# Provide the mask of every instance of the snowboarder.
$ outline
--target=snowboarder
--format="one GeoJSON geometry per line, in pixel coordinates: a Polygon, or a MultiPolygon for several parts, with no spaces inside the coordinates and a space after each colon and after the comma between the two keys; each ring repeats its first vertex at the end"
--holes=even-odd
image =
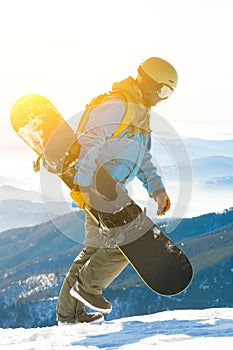
{"type": "MultiPolygon", "coordinates": [[[[152,163],[150,151],[150,109],[159,102],[168,98],[176,87],[178,79],[177,72],[171,64],[161,58],[151,57],[139,65],[136,79],[130,77],[118,83],[113,84],[112,91],[96,98],[88,105],[78,129],[79,135],[78,141],[81,146],[79,158],[76,164],[76,172],[74,178],[74,187],[70,195],[80,209],[92,207],[90,193],[94,182],[98,164],[104,165],[113,178],[124,187],[136,176],[147,190],[149,195],[157,202],[158,208],[157,215],[163,215],[170,209],[170,201],[156,168],[152,163]]],[[[86,229],[85,247],[74,261],[64,281],[59,295],[57,307],[57,319],[59,324],[100,321],[104,319],[103,314],[111,312],[112,306],[101,293],[121,272],[126,266],[128,262],[117,247],[109,247],[105,245],[106,238],[101,235],[95,223],[90,216],[86,214],[85,231],[86,229]],[[85,305],[96,312],[90,313],[85,312],[85,305]]]]}

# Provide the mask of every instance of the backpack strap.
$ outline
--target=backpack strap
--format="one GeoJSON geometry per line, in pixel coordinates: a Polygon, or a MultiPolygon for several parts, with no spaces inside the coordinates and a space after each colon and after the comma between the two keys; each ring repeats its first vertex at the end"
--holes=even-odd
{"type": "MultiPolygon", "coordinates": [[[[106,93],[93,98],[90,103],[86,105],[86,108],[82,116],[77,129],[77,134],[79,134],[84,133],[87,122],[88,124],[90,114],[94,108],[95,108],[99,105],[113,98],[118,98],[125,104],[126,108],[125,112],[122,118],[123,121],[125,115],[126,115],[128,107],[126,101],[127,103],[127,100],[125,96],[122,92],[118,91],[114,91],[112,92],[106,93]]],[[[112,136],[113,137],[117,135],[126,128],[127,125],[124,123],[120,123],[120,124],[115,131],[112,136]]]]}
{"type": "Polygon", "coordinates": [[[36,160],[34,161],[33,162],[33,169],[35,172],[39,172],[40,170],[40,161],[43,155],[44,154],[40,154],[36,160]]]}

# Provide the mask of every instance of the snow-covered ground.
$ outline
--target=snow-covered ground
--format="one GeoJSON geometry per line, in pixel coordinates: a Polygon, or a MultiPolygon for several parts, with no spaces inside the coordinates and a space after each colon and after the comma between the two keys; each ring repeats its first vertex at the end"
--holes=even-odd
{"type": "Polygon", "coordinates": [[[221,309],[187,310],[168,311],[150,315],[142,316],[138,316],[110,321],[99,324],[78,324],[71,326],[55,326],[42,328],[22,329],[24,328],[12,329],[0,329],[0,349],[29,350],[73,349],[84,350],[152,350],[196,350],[197,348],[205,350],[232,350],[233,340],[233,308],[221,308],[221,309]]]}

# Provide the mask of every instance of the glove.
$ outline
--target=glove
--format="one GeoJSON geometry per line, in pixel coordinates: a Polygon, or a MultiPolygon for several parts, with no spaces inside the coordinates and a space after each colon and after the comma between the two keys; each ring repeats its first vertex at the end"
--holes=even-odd
{"type": "Polygon", "coordinates": [[[72,190],[70,194],[71,197],[80,209],[84,209],[84,207],[86,207],[90,210],[92,209],[91,204],[89,190],[89,186],[81,186],[77,184],[74,184],[74,188],[72,190]]]}
{"type": "Polygon", "coordinates": [[[152,193],[152,196],[157,203],[158,207],[157,214],[159,216],[165,215],[165,213],[169,210],[171,205],[170,200],[168,196],[165,191],[161,191],[163,192],[155,193],[157,192],[152,193]]]}

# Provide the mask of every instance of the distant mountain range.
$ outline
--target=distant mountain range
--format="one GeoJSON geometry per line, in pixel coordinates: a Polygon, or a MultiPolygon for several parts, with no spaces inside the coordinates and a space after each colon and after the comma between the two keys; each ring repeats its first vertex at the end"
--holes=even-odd
{"type": "Polygon", "coordinates": [[[200,179],[204,180],[204,179],[217,177],[222,176],[232,176],[233,174],[233,157],[215,156],[208,156],[210,157],[198,158],[200,159],[195,159],[192,161],[193,173],[193,177],[195,181],[200,179]]]}
{"type": "Polygon", "coordinates": [[[203,187],[207,190],[214,190],[218,191],[220,187],[224,192],[224,190],[233,189],[233,176],[222,176],[220,177],[210,178],[203,183],[203,187]]]}
{"type": "Polygon", "coordinates": [[[14,227],[30,226],[44,222],[50,220],[44,208],[42,203],[34,203],[30,201],[26,200],[0,200],[0,230],[2,231],[14,227]]]}
{"type": "MultiPolygon", "coordinates": [[[[230,194],[233,190],[233,140],[206,140],[194,138],[187,138],[182,140],[189,158],[192,172],[192,196],[188,216],[190,217],[213,211],[219,211],[232,206],[232,199],[230,194]]],[[[169,153],[166,147],[162,147],[159,143],[155,141],[152,148],[155,158],[161,166],[163,178],[165,179],[166,187],[171,199],[175,200],[180,187],[179,180],[179,175],[177,171],[177,166],[173,158],[169,153]]],[[[182,158],[178,166],[182,169],[182,158]]]]}
{"type": "Polygon", "coordinates": [[[214,156],[216,156],[233,157],[233,139],[231,140],[207,140],[195,138],[184,138],[183,142],[186,148],[191,159],[202,158],[214,156]]]}
{"type": "Polygon", "coordinates": [[[0,232],[12,228],[28,226],[33,226],[40,223],[48,221],[53,218],[69,213],[72,209],[71,208],[71,203],[46,201],[46,203],[44,203],[40,194],[40,193],[33,191],[26,191],[12,186],[6,185],[0,186],[0,232]]]}
{"type": "MultiPolygon", "coordinates": [[[[188,155],[191,160],[209,157],[216,156],[233,157],[233,140],[207,140],[196,138],[184,138],[178,141],[182,142],[186,150],[188,155]]],[[[169,152],[166,146],[162,145],[159,141],[152,137],[153,142],[152,145],[152,151],[156,156],[160,163],[166,165],[166,159],[168,158],[169,152]]]]}
{"type": "Polygon", "coordinates": [[[0,186],[0,200],[21,200],[35,202],[42,202],[42,198],[40,194],[40,193],[33,191],[28,191],[8,185],[2,185],[4,186],[0,186]]]}
{"type": "MultiPolygon", "coordinates": [[[[233,176],[233,157],[215,156],[211,156],[207,157],[200,158],[191,160],[192,176],[192,181],[196,182],[201,180],[204,181],[209,178],[233,176]]],[[[177,167],[173,166],[165,166],[162,168],[164,172],[164,176],[170,181],[174,181],[177,176],[177,167]]],[[[182,166],[181,169],[182,171],[182,166]]]]}
{"type": "MultiPolygon", "coordinates": [[[[31,227],[14,229],[3,232],[0,236],[0,327],[35,327],[55,324],[55,310],[57,298],[64,277],[71,263],[78,252],[82,249],[82,245],[69,239],[61,233],[57,227],[69,228],[70,234],[76,235],[77,241],[83,242],[82,233],[78,232],[72,221],[71,215],[79,215],[72,213],[59,218],[55,226],[50,222],[31,227]]],[[[110,299],[113,304],[113,311],[107,318],[109,319],[133,315],[151,313],[171,309],[221,307],[233,307],[233,297],[232,293],[233,281],[233,208],[218,214],[213,213],[190,219],[183,220],[182,224],[172,233],[171,238],[178,243],[190,258],[194,267],[195,275],[191,285],[185,292],[173,297],[162,297],[150,291],[143,283],[133,269],[129,266],[124,271],[109,287],[105,292],[106,297],[110,299]]],[[[162,221],[160,225],[166,230],[166,222],[162,221]]]]}

